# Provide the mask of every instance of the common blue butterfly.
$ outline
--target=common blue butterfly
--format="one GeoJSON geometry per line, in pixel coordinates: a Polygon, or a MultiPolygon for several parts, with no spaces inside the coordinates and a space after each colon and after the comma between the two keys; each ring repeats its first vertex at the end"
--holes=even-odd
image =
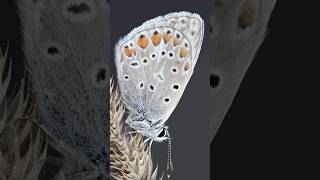
{"type": "MultiPolygon", "coordinates": [[[[123,38],[119,40],[115,47],[115,61],[117,72],[117,77],[120,91],[125,105],[129,112],[128,118],[124,122],[136,132],[143,134],[147,140],[151,140],[150,146],[153,141],[161,142],[169,139],[169,152],[171,147],[169,131],[165,123],[177,105],[193,73],[200,51],[204,34],[204,23],[202,19],[198,14],[194,14],[187,12],[175,12],[149,20],[133,30],[123,38]]],[[[172,167],[170,154],[170,166],[172,167]]]]}

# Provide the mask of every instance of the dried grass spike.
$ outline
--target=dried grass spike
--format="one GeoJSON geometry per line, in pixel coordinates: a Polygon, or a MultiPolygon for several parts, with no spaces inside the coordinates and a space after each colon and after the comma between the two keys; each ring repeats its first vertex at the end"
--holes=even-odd
{"type": "Polygon", "coordinates": [[[149,150],[148,145],[143,142],[143,138],[141,134],[130,135],[126,134],[123,130],[123,123],[122,119],[124,115],[125,109],[123,104],[118,90],[111,78],[110,83],[110,172],[112,177],[117,180],[156,180],[158,168],[152,171],[153,167],[150,148],[149,150]]]}

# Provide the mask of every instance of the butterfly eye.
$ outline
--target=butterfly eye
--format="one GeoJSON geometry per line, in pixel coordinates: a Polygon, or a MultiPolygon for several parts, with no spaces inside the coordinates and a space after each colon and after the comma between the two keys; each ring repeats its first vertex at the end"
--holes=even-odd
{"type": "Polygon", "coordinates": [[[164,128],[160,129],[159,130],[157,133],[157,135],[155,139],[154,140],[158,142],[162,142],[168,139],[169,137],[169,133],[167,129],[167,127],[162,127],[164,128]]]}
{"type": "Polygon", "coordinates": [[[176,83],[172,85],[172,89],[175,91],[178,91],[180,87],[181,86],[177,83],[176,83]]]}
{"type": "Polygon", "coordinates": [[[166,134],[166,129],[164,127],[163,130],[159,133],[157,137],[159,137],[160,138],[165,136],[166,134]]]}

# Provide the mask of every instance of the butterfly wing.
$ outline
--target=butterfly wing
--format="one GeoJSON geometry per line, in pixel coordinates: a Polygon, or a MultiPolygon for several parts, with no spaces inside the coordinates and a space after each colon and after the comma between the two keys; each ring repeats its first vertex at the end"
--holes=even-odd
{"type": "Polygon", "coordinates": [[[117,73],[121,93],[128,108],[132,111],[146,112],[147,118],[154,122],[164,123],[168,118],[178,103],[192,74],[200,52],[204,31],[204,25],[203,21],[199,15],[186,12],[178,12],[155,18],[146,22],[139,27],[132,30],[129,34],[119,41],[115,48],[117,73]]]}
{"type": "Polygon", "coordinates": [[[109,39],[107,35],[109,31],[108,6],[105,0],[59,0],[55,1],[47,0],[19,0],[17,2],[20,12],[20,16],[22,20],[24,41],[24,50],[26,55],[28,72],[31,75],[33,90],[36,96],[43,121],[47,129],[59,139],[81,151],[91,160],[96,162],[108,172],[108,143],[109,139],[108,118],[107,114],[108,110],[107,96],[108,78],[108,59],[110,55],[107,50],[109,47],[109,39]]]}

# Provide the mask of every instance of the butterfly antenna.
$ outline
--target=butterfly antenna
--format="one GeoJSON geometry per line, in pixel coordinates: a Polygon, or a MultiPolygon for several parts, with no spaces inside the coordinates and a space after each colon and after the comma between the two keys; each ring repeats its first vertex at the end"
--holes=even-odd
{"type": "Polygon", "coordinates": [[[167,168],[167,175],[168,179],[170,178],[171,174],[172,171],[173,173],[173,168],[172,157],[172,153],[171,149],[172,151],[171,137],[169,137],[168,140],[168,153],[167,168]]]}

